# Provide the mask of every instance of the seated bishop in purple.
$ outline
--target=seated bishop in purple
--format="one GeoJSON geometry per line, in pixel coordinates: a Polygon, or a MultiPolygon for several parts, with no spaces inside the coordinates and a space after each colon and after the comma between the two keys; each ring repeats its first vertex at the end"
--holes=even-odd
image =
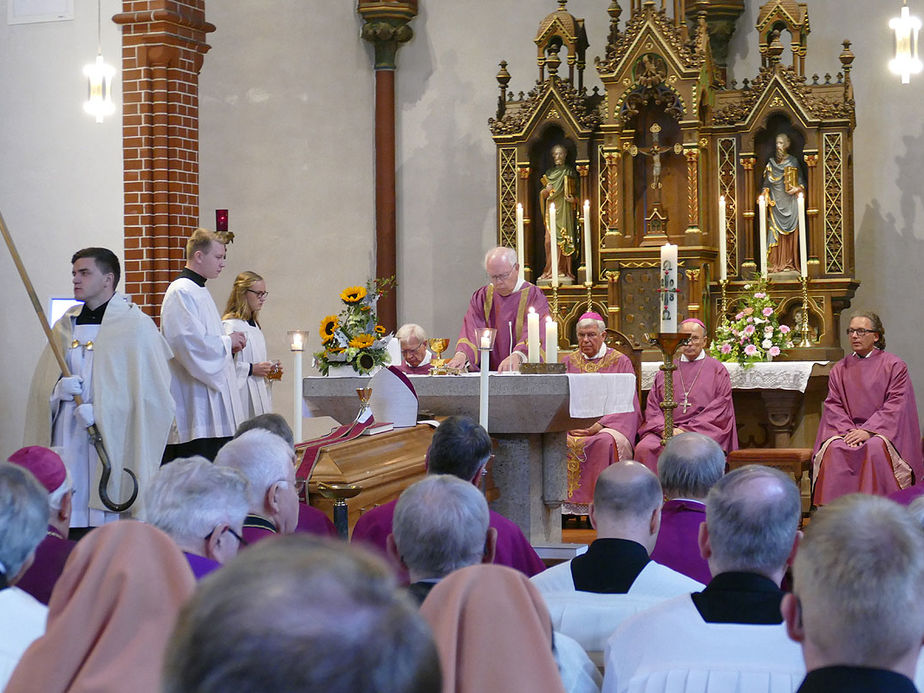
{"type": "Polygon", "coordinates": [[[395,367],[408,375],[426,375],[430,373],[432,354],[427,347],[428,341],[427,335],[421,326],[409,322],[398,329],[395,336],[400,345],[401,357],[401,363],[395,367]]]}
{"type": "Polygon", "coordinates": [[[902,359],[885,351],[884,329],[878,315],[872,312],[856,313],[849,322],[848,337],[853,352],[835,365],[829,375],[829,388],[817,434],[813,462],[813,505],[821,506],[844,494],[862,492],[877,495],[889,495],[921,482],[924,474],[919,423],[914,391],[907,367],[902,359]]]}
{"type": "Polygon", "coordinates": [[[38,446],[28,446],[13,453],[7,460],[30,471],[48,492],[49,518],[46,536],[36,549],[33,564],[17,583],[17,587],[32,595],[35,599],[47,605],[54,586],[63,569],[65,563],[76,543],[67,539],[70,522],[73,483],[60,456],[49,448],[38,446]]]}
{"type": "MultiPolygon", "coordinates": [[[[515,250],[497,246],[485,255],[485,268],[490,280],[489,284],[479,289],[473,294],[460,331],[455,354],[446,366],[457,368],[468,366],[470,370],[479,370],[478,354],[483,330],[489,327],[497,330],[494,344],[490,354],[490,370],[495,371],[518,370],[527,357],[527,315],[531,307],[539,316],[540,325],[545,325],[545,319],[550,313],[548,303],[544,293],[536,286],[517,277],[519,268],[515,250]]],[[[540,330],[540,355],[544,355],[544,330],[540,330]]]]}
{"type": "Polygon", "coordinates": [[[183,552],[196,578],[200,579],[234,557],[243,543],[242,526],[248,510],[248,482],[240,472],[227,466],[215,465],[201,456],[184,459],[177,459],[161,467],[153,476],[144,495],[144,516],[147,522],[165,531],[183,552]]]}
{"type": "MultiPolygon", "coordinates": [[[[673,410],[674,432],[696,432],[706,435],[715,441],[726,454],[738,448],[738,441],[730,378],[724,365],[705,353],[706,340],[705,325],[698,319],[692,318],[683,321],[678,330],[690,334],[690,342],[679,349],[681,355],[673,375],[674,399],[678,406],[673,410]]],[[[664,371],[659,370],[647,400],[645,412],[645,422],[639,431],[639,439],[635,453],[636,459],[657,472],[657,461],[662,449],[661,439],[665,425],[664,414],[659,404],[664,400],[664,371]]]]}
{"type": "Polygon", "coordinates": [[[711,573],[706,559],[702,556],[698,541],[700,526],[705,520],[705,501],[710,489],[724,474],[726,458],[718,444],[707,436],[693,432],[678,434],[669,441],[658,461],[658,474],[666,500],[661,510],[661,525],[656,544],[651,556],[654,560],[706,585],[711,579],[711,573]]]}
{"type": "MultiPolygon", "coordinates": [[[[443,421],[434,433],[427,458],[428,474],[449,474],[478,485],[491,455],[491,440],[484,429],[466,417],[452,416],[443,421]]],[[[497,530],[495,563],[511,567],[531,576],[545,569],[544,564],[516,524],[491,510],[489,524],[497,530]]],[[[351,543],[369,547],[388,559],[387,536],[392,533],[394,513],[397,499],[364,513],[354,527],[351,543]]],[[[408,577],[403,568],[394,561],[390,561],[399,576],[407,583],[408,577]]]]}
{"type": "MultiPolygon", "coordinates": [[[[605,415],[589,428],[570,431],[567,437],[567,468],[568,498],[561,508],[564,514],[587,515],[592,501],[596,479],[606,467],[618,461],[632,459],[637,430],[642,417],[637,393],[634,400],[634,410],[630,412],[605,415]]],[[[582,314],[576,328],[579,349],[569,355],[565,361],[568,373],[635,373],[632,363],[628,357],[605,344],[606,325],[601,316],[593,311],[582,314]]]]}

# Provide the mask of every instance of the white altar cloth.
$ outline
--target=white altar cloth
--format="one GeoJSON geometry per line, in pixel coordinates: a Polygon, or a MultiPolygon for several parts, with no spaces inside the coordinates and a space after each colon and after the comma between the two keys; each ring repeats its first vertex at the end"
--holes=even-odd
{"type": "MultiPolygon", "coordinates": [[[[728,362],[723,363],[729,373],[732,389],[784,390],[805,392],[814,365],[825,365],[828,361],[779,361],[777,362],[756,363],[746,369],[741,364],[728,362]]],[[[656,374],[661,364],[657,362],[642,362],[642,390],[651,390],[656,374]]]]}

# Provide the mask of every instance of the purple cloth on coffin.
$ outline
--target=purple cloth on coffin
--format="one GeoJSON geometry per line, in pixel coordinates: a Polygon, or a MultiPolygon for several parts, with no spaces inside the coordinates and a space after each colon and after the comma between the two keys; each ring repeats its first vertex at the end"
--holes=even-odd
{"type": "MultiPolygon", "coordinates": [[[[603,431],[591,436],[573,436],[569,434],[567,438],[568,503],[585,505],[591,503],[597,477],[609,465],[614,463],[616,459],[631,458],[632,451],[641,417],[640,405],[636,393],[633,412],[605,415],[598,421],[604,428],[613,429],[625,436],[628,446],[620,456],[615,437],[603,431]]],[[[597,359],[588,359],[579,351],[573,352],[565,361],[567,373],[635,373],[630,358],[611,348],[607,348],[604,355],[597,359]]]]}
{"type": "MultiPolygon", "coordinates": [[[[478,347],[480,340],[480,331],[487,327],[497,329],[495,341],[489,360],[491,370],[497,370],[498,365],[514,351],[518,351],[526,355],[527,315],[530,306],[538,313],[541,325],[545,324],[545,317],[550,315],[548,302],[543,292],[533,284],[524,282],[519,289],[506,296],[499,295],[491,284],[479,289],[473,294],[461,328],[455,351],[464,353],[469,360],[470,370],[479,370],[478,347]]],[[[544,359],[544,329],[540,329],[540,353],[544,359]]]]}
{"type": "MultiPolygon", "coordinates": [[[[545,569],[544,564],[516,524],[491,510],[489,525],[497,530],[497,544],[494,564],[507,566],[518,570],[531,577],[545,569]]],[[[387,536],[392,532],[393,520],[397,499],[367,511],[361,516],[354,527],[351,543],[369,548],[387,558],[386,543],[387,536]]],[[[389,560],[403,584],[408,584],[409,580],[407,573],[401,566],[389,560]]]]}
{"type": "MultiPolygon", "coordinates": [[[[678,405],[674,410],[674,426],[689,432],[697,432],[708,436],[717,442],[726,454],[738,448],[738,442],[730,379],[726,368],[714,358],[706,356],[701,360],[676,362],[678,369],[673,372],[674,398],[679,404],[684,401],[685,384],[689,406],[678,405]]],[[[664,400],[664,371],[659,370],[648,398],[645,413],[645,422],[639,431],[640,439],[635,451],[636,458],[657,474],[657,460],[663,448],[660,440],[664,427],[664,415],[659,405],[664,400]]]]}
{"type": "Polygon", "coordinates": [[[197,581],[217,569],[223,565],[217,561],[190,552],[184,551],[184,554],[197,581]]]}
{"type": "Polygon", "coordinates": [[[833,367],[829,376],[829,388],[817,434],[813,460],[814,472],[813,504],[823,505],[842,495],[859,491],[879,495],[886,495],[920,482],[924,473],[922,458],[920,430],[913,387],[905,362],[893,354],[876,349],[866,359],[850,354],[833,367]],[[853,429],[863,429],[875,435],[857,447],[850,448],[839,438],[853,429]]]}
{"type": "Polygon", "coordinates": [[[49,526],[45,537],[36,549],[33,565],[25,573],[16,586],[30,594],[44,604],[48,604],[53,588],[63,569],[65,563],[76,543],[65,538],[53,527],[49,526]]]}
{"type": "Polygon", "coordinates": [[[707,561],[701,556],[698,544],[698,536],[700,524],[705,521],[705,504],[697,501],[676,499],[665,502],[662,508],[661,525],[656,544],[651,556],[652,560],[683,574],[704,584],[708,584],[712,577],[707,561]]]}

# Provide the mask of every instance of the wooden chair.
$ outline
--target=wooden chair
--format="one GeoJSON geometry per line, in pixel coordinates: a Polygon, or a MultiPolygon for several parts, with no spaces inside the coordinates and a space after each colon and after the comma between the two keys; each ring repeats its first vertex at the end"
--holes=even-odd
{"type": "Polygon", "coordinates": [[[640,403],[642,394],[641,379],[642,348],[633,344],[629,337],[620,331],[608,327],[605,332],[605,342],[608,347],[615,349],[626,355],[631,361],[636,377],[637,392],[640,403]]]}
{"type": "MultiPolygon", "coordinates": [[[[811,493],[812,471],[812,448],[747,448],[733,451],[727,457],[727,472],[751,464],[757,464],[776,468],[793,477],[802,496],[803,483],[806,473],[808,474],[809,488],[808,495],[810,500],[811,493]]],[[[803,517],[808,515],[805,501],[803,498],[803,517]]]]}

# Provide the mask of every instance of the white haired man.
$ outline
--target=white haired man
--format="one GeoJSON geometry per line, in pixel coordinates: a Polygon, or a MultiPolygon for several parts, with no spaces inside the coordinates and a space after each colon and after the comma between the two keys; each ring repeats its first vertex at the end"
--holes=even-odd
{"type": "Polygon", "coordinates": [[[849,493],[821,509],[813,517],[793,564],[793,592],[783,598],[782,610],[790,637],[801,644],[807,673],[798,693],[837,691],[841,693],[913,693],[917,689],[912,681],[924,639],[924,606],[921,599],[921,587],[924,582],[924,534],[910,512],[888,499],[849,493]]]}
{"type": "Polygon", "coordinates": [[[242,529],[249,507],[247,479],[237,470],[227,466],[216,465],[201,457],[178,459],[160,469],[152,480],[147,492],[146,520],[169,535],[184,553],[197,580],[216,569],[236,555],[243,542],[242,529]]]}
{"type": "Polygon", "coordinates": [[[773,468],[752,465],[735,470],[718,481],[709,492],[706,503],[706,521],[701,525],[699,544],[714,577],[703,591],[672,599],[627,619],[607,641],[603,693],[620,693],[645,685],[644,681],[671,678],[691,682],[719,678],[731,683],[715,690],[744,691],[772,690],[771,681],[781,690],[794,690],[805,671],[800,650],[787,636],[780,610],[783,594],[779,586],[799,543],[800,493],[792,478],[773,468]]]}
{"type": "Polygon", "coordinates": [[[240,472],[249,482],[248,499],[249,508],[241,534],[248,545],[275,534],[292,534],[296,529],[298,518],[298,494],[294,462],[295,457],[294,450],[279,436],[264,429],[251,429],[223,446],[216,457],[215,465],[230,467],[240,472]]]}
{"type": "MultiPolygon", "coordinates": [[[[595,481],[603,469],[617,461],[632,459],[635,440],[641,417],[640,405],[636,394],[633,412],[605,415],[589,428],[572,430],[568,433],[567,450],[568,499],[562,506],[562,514],[586,515],[593,498],[595,481]]],[[[601,315],[594,312],[587,312],[580,316],[576,328],[579,349],[569,355],[565,362],[568,373],[634,373],[634,368],[628,357],[605,344],[606,326],[601,315]]]]}
{"type": "Polygon", "coordinates": [[[427,334],[420,325],[409,323],[400,326],[394,337],[399,341],[402,359],[402,364],[395,366],[404,373],[412,375],[426,375],[430,373],[432,355],[427,345],[428,340],[427,334]]]}
{"type": "MultiPolygon", "coordinates": [[[[480,365],[478,360],[481,331],[485,328],[493,328],[497,330],[495,342],[490,355],[489,369],[499,371],[518,370],[527,357],[527,311],[531,308],[539,314],[540,324],[544,324],[546,317],[550,315],[547,299],[542,291],[531,283],[519,280],[516,250],[504,247],[495,247],[485,255],[484,265],[491,282],[476,291],[472,296],[468,310],[465,314],[453,358],[447,363],[448,367],[478,369],[480,365]]],[[[544,334],[540,334],[540,351],[544,354],[544,334]]]]}

